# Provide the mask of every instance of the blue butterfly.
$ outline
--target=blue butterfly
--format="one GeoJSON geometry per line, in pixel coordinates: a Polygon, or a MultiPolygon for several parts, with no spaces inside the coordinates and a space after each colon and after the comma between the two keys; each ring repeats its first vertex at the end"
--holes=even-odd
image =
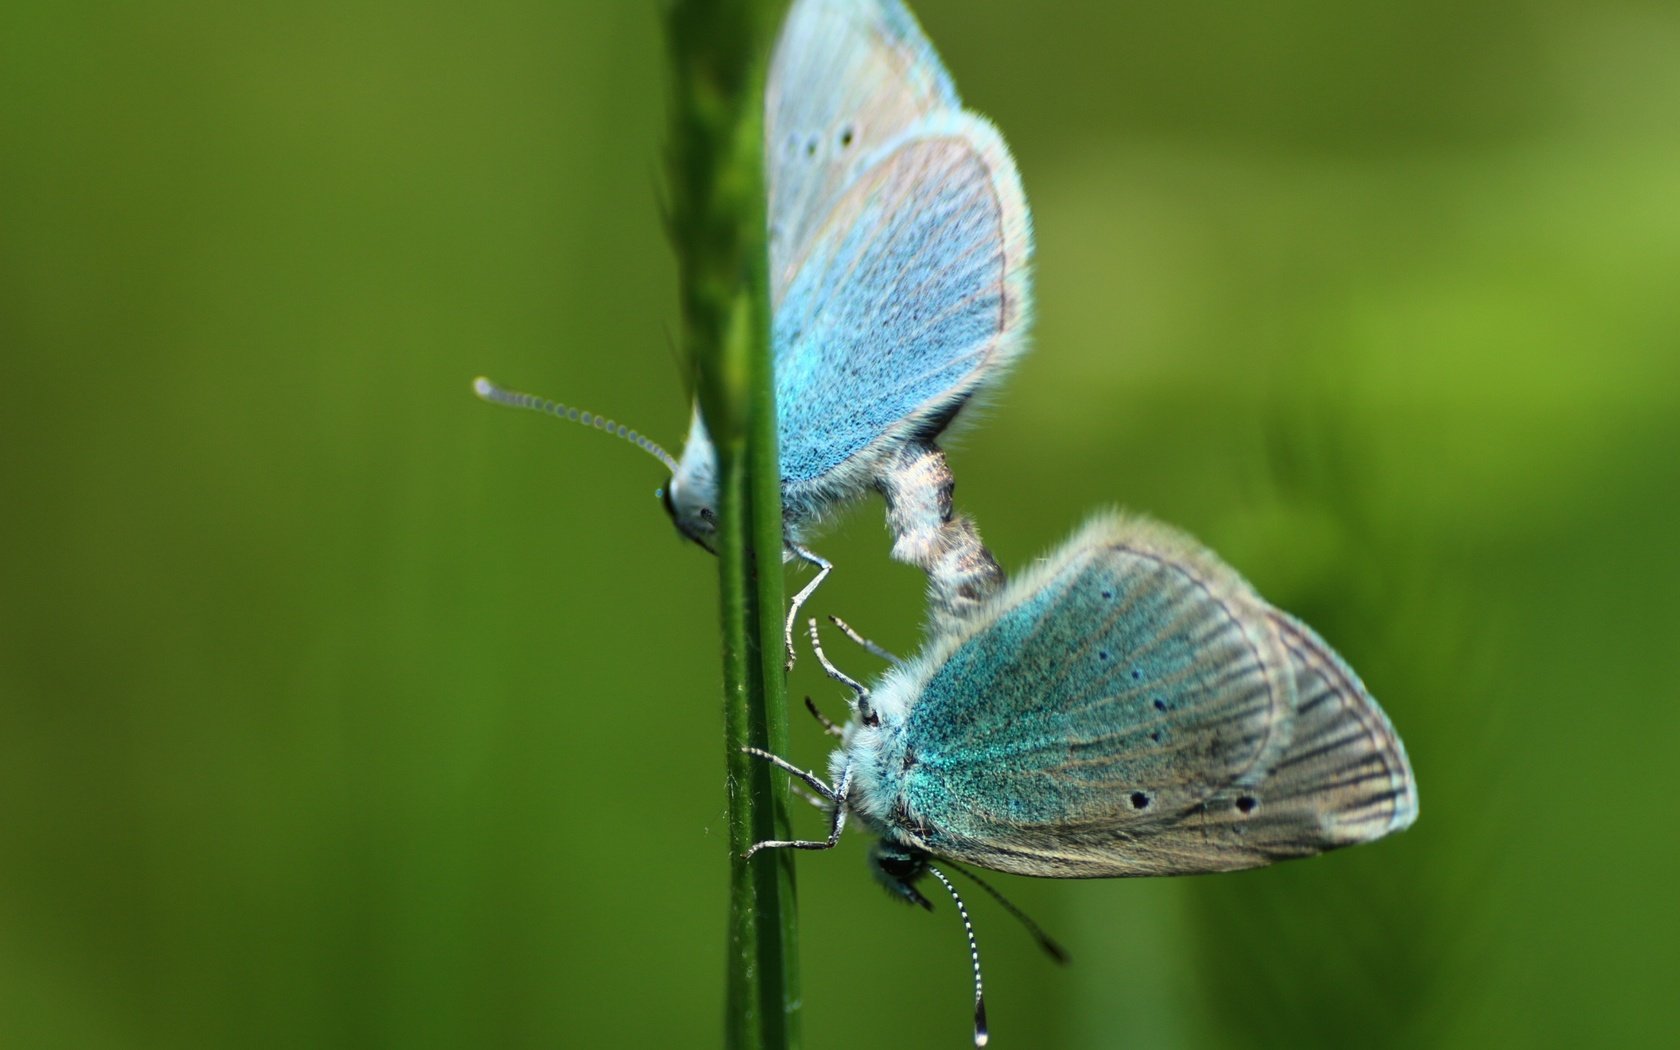
{"type": "MultiPolygon", "coordinates": [[[[818,655],[830,675],[852,687],[854,713],[830,762],[830,782],[757,749],[752,750],[820,792],[832,816],[826,840],[760,842],[752,848],[831,849],[850,814],[880,837],[869,858],[875,875],[901,898],[928,906],[914,882],[929,873],[957,897],[935,859],[1025,875],[1066,878],[1193,874],[1247,868],[1373,840],[1411,825],[1417,814],[1416,788],[1401,740],[1357,676],[1312,629],[1266,603],[1239,575],[1189,537],[1145,520],[1105,515],[951,628],[933,633],[920,656],[894,665],[873,689],[857,684],[818,655]]],[[[976,971],[976,1044],[986,1042],[977,949],[963,909],[976,971]]]]}
{"type": "MultiPolygon", "coordinates": [[[[934,619],[960,618],[1003,581],[971,522],[951,512],[952,477],[936,440],[962,409],[1023,353],[1030,310],[1030,217],[1015,165],[998,132],[982,118],[963,109],[950,77],[911,14],[898,0],[797,0],[787,16],[773,56],[766,92],[766,154],[773,353],[786,559],[805,561],[818,573],[793,599],[785,627],[789,654],[799,609],[833,567],[805,544],[823,520],[839,506],[875,487],[885,496],[894,557],[928,572],[934,619]]],[[[717,527],[717,455],[696,407],[680,460],[630,429],[562,405],[499,389],[482,378],[475,384],[482,397],[585,421],[629,438],[664,462],[673,476],[659,493],[679,532],[710,550],[717,527]]]]}

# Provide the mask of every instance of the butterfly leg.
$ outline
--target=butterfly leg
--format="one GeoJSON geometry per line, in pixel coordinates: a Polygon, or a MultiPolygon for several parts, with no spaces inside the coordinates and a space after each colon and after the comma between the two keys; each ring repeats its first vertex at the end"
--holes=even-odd
{"type": "Polygon", "coordinates": [[[813,792],[798,785],[789,785],[794,793],[811,806],[820,810],[828,810],[830,803],[813,792]]]}
{"type": "Polygon", "coordinates": [[[809,772],[801,770],[779,758],[754,748],[743,748],[746,752],[762,758],[809,783],[830,798],[833,803],[830,832],[826,840],[767,840],[754,843],[741,857],[748,860],[761,849],[789,848],[805,850],[824,850],[833,848],[838,842],[845,823],[846,802],[851,774],[850,766],[844,769],[838,782],[833,789],[809,772]]]}
{"type": "Polygon", "coordinates": [[[895,664],[901,662],[896,656],[872,641],[863,637],[846,622],[837,616],[831,615],[827,618],[852,641],[872,654],[886,662],[895,664]]]}
{"type": "Polygon", "coordinates": [[[854,693],[854,704],[861,720],[867,725],[877,725],[878,721],[870,703],[870,694],[867,688],[838,669],[829,661],[821,646],[816,619],[812,618],[809,622],[809,632],[813,650],[824,670],[828,676],[848,687],[854,693]]]}
{"type": "Polygon", "coordinates": [[[820,711],[811,697],[807,695],[804,699],[806,708],[822,727],[827,734],[836,737],[842,737],[845,731],[820,711]]]}
{"type": "Polygon", "coordinates": [[[755,747],[747,746],[742,748],[742,752],[762,759],[776,767],[805,782],[825,798],[831,801],[839,801],[836,790],[811,771],[804,770],[771,753],[755,747]]]}
{"type": "Polygon", "coordinates": [[[791,670],[795,661],[793,634],[795,623],[803,605],[826,578],[833,566],[830,562],[801,545],[789,542],[787,547],[800,559],[819,568],[816,576],[792,598],[784,629],[784,640],[786,648],[786,658],[785,669],[791,670]]]}

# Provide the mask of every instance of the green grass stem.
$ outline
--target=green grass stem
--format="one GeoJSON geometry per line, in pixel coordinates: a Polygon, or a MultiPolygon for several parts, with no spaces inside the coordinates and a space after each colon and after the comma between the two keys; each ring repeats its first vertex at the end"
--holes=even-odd
{"type": "Polygon", "coordinates": [[[778,787],[767,765],[741,752],[749,744],[783,754],[787,743],[786,692],[782,667],[783,541],[770,335],[763,158],[763,88],[769,45],[782,5],[774,0],[671,0],[665,14],[671,66],[670,226],[679,266],[683,342],[694,370],[700,407],[720,461],[718,555],[723,642],[725,751],[731,878],[726,981],[726,1045],[739,1050],[781,1050],[799,1045],[797,932],[792,854],[768,850],[748,862],[740,856],[755,840],[788,837],[785,787],[778,787]]]}

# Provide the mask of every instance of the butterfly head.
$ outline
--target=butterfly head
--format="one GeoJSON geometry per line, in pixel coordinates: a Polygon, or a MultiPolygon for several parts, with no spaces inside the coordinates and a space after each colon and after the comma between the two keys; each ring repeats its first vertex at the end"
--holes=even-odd
{"type": "Polygon", "coordinates": [[[716,552],[717,515],[717,461],[715,451],[696,408],[681,459],[675,463],[671,479],[656,493],[680,534],[712,552],[716,552]]]}
{"type": "Polygon", "coordinates": [[[869,861],[871,872],[879,883],[895,896],[907,902],[932,910],[932,903],[916,889],[915,884],[927,871],[929,856],[924,850],[882,838],[870,850],[869,861]]]}

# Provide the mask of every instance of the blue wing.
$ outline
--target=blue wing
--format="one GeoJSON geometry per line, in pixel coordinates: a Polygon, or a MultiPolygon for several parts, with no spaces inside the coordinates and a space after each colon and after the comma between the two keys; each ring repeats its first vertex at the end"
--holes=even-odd
{"type": "Polygon", "coordinates": [[[773,335],[784,495],[793,509],[860,487],[904,441],[932,438],[985,382],[996,377],[1021,350],[1029,306],[1029,220],[1016,169],[996,131],[982,119],[966,113],[943,113],[924,119],[882,149],[842,196],[800,260],[775,311],[773,335]]]}
{"type": "Polygon", "coordinates": [[[875,478],[902,440],[935,435],[974,392],[1021,351],[1029,306],[1030,221],[1014,163],[993,127],[964,110],[951,79],[914,18],[899,0],[795,0],[784,23],[771,64],[765,102],[770,265],[784,497],[790,521],[806,521],[875,478]]]}
{"type": "Polygon", "coordinates": [[[1409,824],[1416,807],[1410,771],[1393,729],[1349,669],[1309,630],[1264,603],[1240,577],[1188,538],[1150,523],[1112,519],[1096,522],[1034,572],[1013,584],[959,635],[943,641],[876,694],[885,724],[896,706],[904,717],[902,775],[892,779],[898,799],[871,798],[872,817],[934,853],[1006,871],[1055,876],[1182,874],[1248,867],[1375,838],[1409,824]]]}
{"type": "Polygon", "coordinates": [[[780,302],[794,268],[846,190],[880,148],[900,137],[913,123],[936,112],[960,110],[961,104],[950,78],[917,23],[898,0],[797,0],[786,16],[771,63],[766,90],[766,165],[769,196],[769,232],[773,302],[780,302]]]}

